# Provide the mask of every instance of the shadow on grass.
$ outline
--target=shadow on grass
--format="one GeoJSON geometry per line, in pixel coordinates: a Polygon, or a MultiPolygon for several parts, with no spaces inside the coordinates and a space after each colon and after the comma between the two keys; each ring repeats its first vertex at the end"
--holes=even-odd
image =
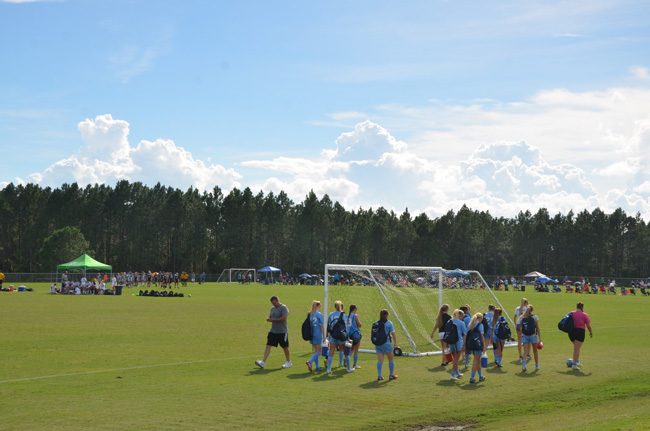
{"type": "Polygon", "coordinates": [[[307,371],[303,373],[299,373],[289,374],[286,376],[288,379],[304,379],[312,377],[318,374],[314,373],[312,373],[307,371]]]}
{"type": "Polygon", "coordinates": [[[270,369],[266,368],[262,369],[258,368],[259,369],[255,369],[248,371],[247,376],[264,375],[268,374],[282,370],[282,368],[278,368],[270,369]]]}
{"type": "Polygon", "coordinates": [[[581,370],[577,369],[579,370],[568,369],[568,370],[560,372],[561,371],[556,371],[558,374],[570,376],[579,377],[588,377],[592,375],[591,371],[590,373],[585,373],[581,370]]]}
{"type": "Polygon", "coordinates": [[[464,384],[459,386],[460,389],[463,390],[467,390],[471,391],[476,390],[483,388],[483,383],[471,383],[467,382],[464,384]]]}
{"type": "Polygon", "coordinates": [[[515,374],[516,376],[524,378],[532,378],[537,377],[541,375],[538,370],[532,370],[534,371],[529,371],[527,372],[521,371],[515,374]]]}
{"type": "Polygon", "coordinates": [[[379,389],[387,387],[388,383],[388,380],[380,381],[374,380],[359,385],[360,388],[368,390],[379,389]]]}
{"type": "Polygon", "coordinates": [[[431,372],[447,372],[447,367],[439,365],[440,366],[426,368],[431,372]]]}
{"type": "Polygon", "coordinates": [[[315,374],[313,380],[318,381],[323,381],[339,379],[340,378],[349,373],[344,369],[336,369],[338,370],[334,370],[332,373],[328,373],[325,371],[320,372],[322,373],[315,374]]]}
{"type": "Polygon", "coordinates": [[[486,373],[495,374],[507,374],[509,373],[502,368],[500,367],[493,367],[484,369],[482,370],[486,372],[486,373]]]}
{"type": "Polygon", "coordinates": [[[459,385],[459,381],[453,380],[449,378],[450,379],[447,379],[441,380],[436,383],[437,386],[448,387],[460,386],[459,385]]]}

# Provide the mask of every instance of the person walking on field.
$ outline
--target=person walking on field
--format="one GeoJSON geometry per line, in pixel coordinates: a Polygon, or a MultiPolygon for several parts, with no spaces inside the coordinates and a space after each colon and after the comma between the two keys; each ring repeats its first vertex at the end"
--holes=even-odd
{"type": "Polygon", "coordinates": [[[532,345],[533,354],[535,362],[535,370],[540,370],[539,364],[538,343],[541,342],[541,333],[539,325],[539,319],[537,315],[533,313],[534,309],[533,305],[529,304],[521,320],[522,343],[524,347],[524,352],[522,360],[522,372],[527,372],[527,358],[530,357],[530,350],[532,345]]]}
{"type": "Polygon", "coordinates": [[[312,365],[313,362],[316,371],[321,371],[318,360],[320,355],[322,354],[322,344],[324,337],[325,330],[324,323],[324,317],[320,311],[321,307],[321,302],[314,299],[309,316],[312,336],[310,343],[312,346],[313,355],[306,363],[307,368],[311,373],[314,369],[312,365]]]}
{"type": "Polygon", "coordinates": [[[516,307],[514,313],[514,321],[516,326],[517,338],[517,345],[520,362],[523,358],[522,353],[523,344],[522,343],[522,337],[523,335],[521,331],[521,319],[525,313],[528,305],[528,300],[522,297],[520,306],[516,307]]]}
{"type": "Polygon", "coordinates": [[[467,333],[465,339],[465,347],[466,351],[473,355],[473,360],[470,379],[471,384],[477,383],[475,377],[478,372],[479,381],[481,382],[485,381],[485,376],[483,376],[481,369],[481,357],[485,352],[486,348],[486,344],[483,324],[482,323],[483,317],[482,313],[476,313],[471,319],[469,324],[467,333]]]}
{"type": "Polygon", "coordinates": [[[570,365],[572,369],[577,369],[581,367],[580,356],[581,347],[585,340],[585,328],[589,330],[590,339],[593,337],[593,332],[591,326],[591,321],[589,315],[584,312],[584,304],[581,302],[577,302],[576,309],[572,312],[573,322],[573,328],[569,333],[569,337],[574,346],[572,360],[567,361],[567,365],[570,365]]]}
{"type": "Polygon", "coordinates": [[[449,304],[443,304],[440,308],[436,318],[434,327],[431,333],[431,338],[433,341],[440,340],[441,345],[443,354],[443,358],[440,366],[445,366],[449,363],[445,359],[444,353],[448,347],[446,343],[443,341],[444,335],[444,328],[448,320],[451,320],[451,316],[448,314],[449,308],[449,304]],[[436,330],[438,330],[438,335],[436,338],[436,330]]]}
{"type": "Polygon", "coordinates": [[[287,361],[282,366],[282,368],[288,368],[292,367],[289,349],[288,330],[287,320],[289,313],[288,307],[280,302],[277,296],[273,296],[270,300],[273,306],[269,312],[269,316],[266,320],[271,323],[271,329],[267,336],[267,343],[262,360],[256,360],[255,364],[262,369],[264,368],[272,347],[280,346],[283,350],[287,361]]]}

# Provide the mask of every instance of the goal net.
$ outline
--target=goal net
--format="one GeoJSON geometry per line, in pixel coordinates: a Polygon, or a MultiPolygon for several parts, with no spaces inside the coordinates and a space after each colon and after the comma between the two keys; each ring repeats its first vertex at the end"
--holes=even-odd
{"type": "Polygon", "coordinates": [[[218,282],[238,283],[253,282],[257,281],[256,274],[256,269],[252,268],[227,268],[229,269],[224,269],[216,281],[218,282]]]}
{"type": "Polygon", "coordinates": [[[434,339],[430,337],[439,308],[443,304],[449,304],[450,312],[463,305],[470,305],[470,313],[486,312],[490,304],[500,307],[514,331],[514,326],[507,312],[489,286],[478,271],[446,270],[440,267],[421,267],[329,264],[325,265],[324,308],[326,315],[331,311],[336,300],[344,302],[346,314],[351,304],[358,306],[358,314],[361,321],[364,338],[361,351],[375,352],[369,338],[371,324],[378,319],[380,310],[387,309],[396,331],[399,345],[405,356],[422,356],[437,355],[443,353],[436,333],[434,339]]]}

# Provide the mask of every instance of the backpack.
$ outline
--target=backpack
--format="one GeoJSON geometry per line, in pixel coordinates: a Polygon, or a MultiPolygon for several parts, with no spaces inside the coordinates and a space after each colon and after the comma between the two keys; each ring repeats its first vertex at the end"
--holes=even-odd
{"type": "Polygon", "coordinates": [[[522,326],[522,331],[523,335],[530,336],[534,335],[536,331],[535,324],[535,319],[531,316],[530,316],[523,319],[521,324],[522,326]]]}
{"type": "Polygon", "coordinates": [[[488,319],[484,316],[481,323],[483,326],[483,328],[484,334],[488,334],[489,330],[489,324],[488,319]]]}
{"type": "Polygon", "coordinates": [[[458,332],[457,327],[450,318],[444,326],[444,334],[443,340],[446,344],[451,345],[458,343],[458,332]]]}
{"type": "Polygon", "coordinates": [[[574,327],[572,312],[570,312],[564,316],[560,321],[558,324],[558,328],[559,330],[567,333],[571,332],[574,327]]]}
{"type": "Polygon", "coordinates": [[[329,328],[330,335],[337,341],[345,341],[349,338],[346,329],[345,320],[345,316],[343,312],[341,312],[338,318],[334,321],[330,321],[329,328]]]}
{"type": "MultiPolygon", "coordinates": [[[[351,326],[351,317],[349,314],[348,316],[348,325],[349,329],[348,334],[349,337],[355,344],[361,341],[362,336],[358,328],[355,328],[351,326]]],[[[352,316],[353,319],[355,317],[353,316],[352,316]]]]}
{"type": "Polygon", "coordinates": [[[465,348],[466,352],[474,351],[483,350],[483,345],[480,331],[477,324],[472,330],[468,332],[466,340],[466,344],[465,348]]]}
{"type": "Polygon", "coordinates": [[[371,331],[371,340],[374,345],[379,346],[384,345],[388,340],[388,336],[385,329],[385,322],[380,320],[373,323],[371,331]]]}
{"type": "Polygon", "coordinates": [[[499,320],[497,323],[496,334],[498,339],[503,340],[505,340],[510,339],[512,334],[507,321],[503,320],[499,320]]]}
{"type": "Polygon", "coordinates": [[[302,324],[302,328],[301,328],[303,340],[307,341],[311,341],[313,337],[312,332],[312,328],[311,324],[310,313],[308,313],[306,318],[302,324]]]}

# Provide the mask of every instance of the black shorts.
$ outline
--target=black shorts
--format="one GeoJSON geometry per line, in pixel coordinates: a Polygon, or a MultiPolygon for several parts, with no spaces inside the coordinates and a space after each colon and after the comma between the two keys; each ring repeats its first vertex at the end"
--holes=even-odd
{"type": "Polygon", "coordinates": [[[584,328],[578,329],[580,328],[573,328],[568,334],[571,341],[571,342],[576,341],[584,342],[585,340],[585,330],[584,328]]]}
{"type": "Polygon", "coordinates": [[[281,348],[285,348],[289,347],[288,333],[275,333],[269,332],[267,336],[267,345],[270,346],[277,347],[279,344],[281,348]]]}

